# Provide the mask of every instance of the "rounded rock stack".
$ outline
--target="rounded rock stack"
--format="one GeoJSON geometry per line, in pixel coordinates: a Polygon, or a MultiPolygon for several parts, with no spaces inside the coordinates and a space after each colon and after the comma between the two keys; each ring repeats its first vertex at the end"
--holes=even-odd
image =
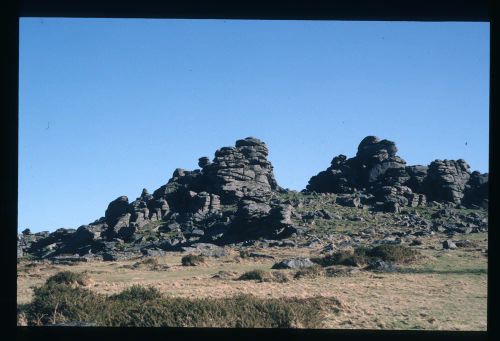
{"type": "Polygon", "coordinates": [[[260,200],[264,197],[268,197],[278,186],[273,173],[273,166],[267,159],[268,153],[268,149],[264,142],[254,137],[247,137],[247,138],[236,141],[235,147],[224,147],[216,151],[214,161],[203,168],[203,172],[207,177],[212,191],[220,196],[222,204],[229,204],[234,203],[244,198],[251,199],[260,200]]]}

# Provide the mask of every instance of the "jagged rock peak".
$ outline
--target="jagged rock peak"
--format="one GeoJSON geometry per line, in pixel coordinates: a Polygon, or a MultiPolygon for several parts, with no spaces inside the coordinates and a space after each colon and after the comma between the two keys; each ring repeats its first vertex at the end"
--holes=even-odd
{"type": "Polygon", "coordinates": [[[203,168],[211,164],[211,162],[209,158],[207,157],[200,157],[198,161],[198,166],[201,168],[203,168]]]}
{"type": "Polygon", "coordinates": [[[395,156],[398,150],[395,143],[391,141],[385,139],[381,140],[375,136],[367,136],[360,142],[356,156],[359,160],[367,161],[371,159],[378,159],[378,161],[382,161],[390,157],[395,156]]]}
{"type": "Polygon", "coordinates": [[[259,139],[254,137],[246,137],[248,138],[241,139],[236,141],[235,145],[238,149],[238,147],[247,146],[262,146],[267,148],[265,143],[259,139]]]}

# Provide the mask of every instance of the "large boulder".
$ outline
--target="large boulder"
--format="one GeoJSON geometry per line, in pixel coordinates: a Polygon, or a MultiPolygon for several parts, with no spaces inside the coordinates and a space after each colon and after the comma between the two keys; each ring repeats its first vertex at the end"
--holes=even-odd
{"type": "Polygon", "coordinates": [[[127,196],[121,196],[111,202],[105,212],[105,217],[107,225],[114,228],[115,225],[122,216],[129,212],[129,202],[127,196]]]}
{"type": "Polygon", "coordinates": [[[323,193],[352,193],[360,189],[365,189],[371,187],[377,187],[381,184],[386,185],[401,185],[410,178],[405,171],[405,161],[396,155],[397,148],[394,142],[387,140],[381,140],[374,136],[366,136],[359,145],[357,153],[355,157],[348,159],[345,155],[341,155],[334,157],[328,169],[311,178],[306,189],[312,191],[323,193]]]}
{"type": "Polygon", "coordinates": [[[486,208],[488,207],[488,173],[482,174],[478,171],[474,171],[471,175],[465,189],[462,203],[466,206],[474,206],[486,208]]]}
{"type": "Polygon", "coordinates": [[[286,238],[294,234],[299,234],[303,233],[300,227],[294,226],[291,218],[294,211],[292,206],[288,204],[272,204],[255,202],[243,199],[240,203],[234,219],[225,234],[225,242],[241,242],[247,240],[262,238],[273,239],[281,239],[286,238]]]}
{"type": "Polygon", "coordinates": [[[396,155],[397,151],[397,148],[394,142],[387,140],[381,140],[374,136],[368,136],[362,140],[358,147],[358,151],[356,155],[357,170],[360,186],[366,186],[379,180],[389,169],[399,169],[405,167],[405,161],[396,155]]]}
{"type": "Polygon", "coordinates": [[[413,166],[407,166],[405,169],[409,177],[408,182],[407,180],[406,186],[410,187],[413,192],[419,193],[423,193],[424,191],[423,185],[424,181],[427,176],[428,167],[420,165],[415,165],[413,166]]]}
{"type": "Polygon", "coordinates": [[[426,179],[424,184],[426,193],[425,193],[430,201],[440,201],[451,202],[455,204],[460,204],[464,195],[465,188],[470,176],[470,166],[462,159],[457,160],[434,160],[429,166],[426,179]]]}
{"type": "Polygon", "coordinates": [[[320,193],[351,193],[354,191],[354,187],[356,171],[352,164],[352,159],[347,160],[346,156],[341,154],[332,159],[330,167],[314,176],[310,179],[306,189],[309,191],[314,191],[320,193]]]}
{"type": "Polygon", "coordinates": [[[286,259],[274,264],[271,269],[299,269],[311,267],[315,266],[316,264],[312,262],[309,258],[293,258],[289,259],[286,259]]]}

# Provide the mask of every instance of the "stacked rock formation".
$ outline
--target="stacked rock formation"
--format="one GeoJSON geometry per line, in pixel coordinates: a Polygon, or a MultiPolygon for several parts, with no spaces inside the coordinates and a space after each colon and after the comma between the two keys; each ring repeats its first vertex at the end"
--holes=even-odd
{"type": "MultiPolygon", "coordinates": [[[[356,156],[349,159],[344,155],[334,156],[330,167],[310,179],[307,190],[323,193],[340,193],[358,194],[364,192],[373,195],[371,202],[365,202],[389,211],[398,211],[400,207],[424,205],[428,201],[447,202],[457,205],[478,206],[487,207],[487,189],[488,175],[477,172],[470,173],[468,164],[463,160],[435,160],[428,166],[406,166],[406,162],[396,154],[398,150],[394,142],[380,139],[374,136],[367,136],[359,144],[356,156]]],[[[341,197],[344,202],[346,197],[341,197]]]]}
{"type": "Polygon", "coordinates": [[[83,255],[99,253],[123,243],[136,243],[136,251],[142,248],[178,249],[194,243],[203,242],[223,244],[262,237],[281,238],[300,231],[300,228],[294,228],[290,219],[292,207],[272,202],[273,195],[282,190],[278,185],[274,177],[272,164],[267,160],[268,150],[266,144],[255,138],[250,137],[236,141],[235,147],[223,147],[215,152],[215,157],[212,161],[207,157],[200,157],[199,162],[200,169],[191,171],[176,169],[168,182],[150,194],[145,188],[137,199],[131,202],[126,196],[120,196],[109,204],[103,217],[88,225],[84,225],[63,235],[53,233],[37,242],[24,245],[24,249],[33,254],[48,256],[54,256],[63,253],[76,253],[83,255]],[[161,240],[152,240],[153,246],[140,239],[138,231],[151,228],[168,236],[161,240]]]}
{"type": "MultiPolygon", "coordinates": [[[[302,215],[295,211],[290,201],[279,195],[285,192],[277,183],[273,173],[273,167],[267,158],[268,150],[264,142],[251,137],[236,141],[235,147],[224,147],[216,151],[212,161],[207,157],[199,157],[199,169],[191,170],[176,169],[168,182],[150,194],[146,189],[132,202],[125,196],[121,196],[109,203],[104,216],[89,224],[81,226],[77,229],[59,229],[51,233],[43,232],[33,234],[26,230],[18,236],[18,253],[20,257],[27,253],[39,258],[57,259],[63,255],[73,255],[79,260],[96,257],[106,260],[114,260],[139,255],[156,255],[168,250],[193,250],[210,248],[210,254],[223,254],[222,245],[251,242],[260,239],[283,239],[307,233],[307,226],[294,225],[292,217],[301,224],[320,216],[326,219],[337,219],[331,213],[319,211],[309,212],[302,215]]],[[[394,142],[369,136],[361,141],[356,156],[348,159],[344,154],[334,157],[329,168],[310,179],[307,191],[338,194],[335,202],[340,205],[354,207],[367,206],[377,210],[399,212],[403,206],[424,206],[427,200],[474,207],[486,207],[488,195],[488,175],[477,172],[469,173],[469,167],[465,161],[434,160],[429,166],[407,166],[405,161],[396,155],[397,149],[394,142]]],[[[475,220],[467,223],[479,226],[485,222],[475,220]]]]}

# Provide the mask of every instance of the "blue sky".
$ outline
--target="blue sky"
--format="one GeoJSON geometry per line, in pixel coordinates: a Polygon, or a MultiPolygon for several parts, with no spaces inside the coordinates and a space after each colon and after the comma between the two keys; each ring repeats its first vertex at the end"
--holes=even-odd
{"type": "Polygon", "coordinates": [[[353,157],[363,136],[374,135],[396,141],[400,156],[410,164],[428,164],[435,159],[465,159],[473,170],[488,171],[489,23],[344,22],[340,21],[173,20],[24,18],[20,22],[19,114],[19,229],[29,228],[33,231],[80,226],[103,216],[108,203],[120,195],[135,199],[144,187],[152,191],[168,181],[175,168],[196,169],[199,156],[212,156],[216,149],[234,144],[235,140],[249,136],[258,137],[267,143],[278,183],[291,189],[302,190],[311,176],[328,167],[332,157],[341,153],[353,157]]]}

